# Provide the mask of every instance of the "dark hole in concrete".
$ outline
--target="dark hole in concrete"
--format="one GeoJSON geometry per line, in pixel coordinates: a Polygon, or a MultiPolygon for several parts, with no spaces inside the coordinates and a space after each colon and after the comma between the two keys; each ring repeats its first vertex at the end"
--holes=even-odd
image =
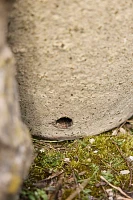
{"type": "Polygon", "coordinates": [[[71,118],[67,117],[63,117],[59,118],[57,121],[56,119],[56,124],[55,124],[57,128],[64,129],[66,129],[73,125],[73,122],[71,118]]]}

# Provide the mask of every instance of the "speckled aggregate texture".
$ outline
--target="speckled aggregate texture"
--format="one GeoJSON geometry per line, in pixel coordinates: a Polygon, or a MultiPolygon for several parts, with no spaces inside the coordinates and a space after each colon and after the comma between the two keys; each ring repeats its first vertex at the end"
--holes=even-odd
{"type": "Polygon", "coordinates": [[[39,136],[49,139],[70,139],[98,134],[113,128],[121,124],[133,114],[133,4],[132,0],[94,0],[70,0],[72,1],[64,0],[17,0],[10,18],[8,38],[12,49],[15,54],[17,60],[18,74],[18,79],[21,99],[21,107],[24,121],[30,128],[33,135],[39,136]],[[54,126],[56,120],[62,117],[68,117],[73,120],[72,126],[64,129],[54,126]]]}

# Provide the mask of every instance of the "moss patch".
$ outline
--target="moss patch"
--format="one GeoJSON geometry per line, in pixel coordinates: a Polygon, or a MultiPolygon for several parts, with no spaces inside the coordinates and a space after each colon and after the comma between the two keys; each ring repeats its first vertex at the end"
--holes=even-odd
{"type": "MultiPolygon", "coordinates": [[[[93,198],[94,199],[108,199],[107,189],[111,188],[110,186],[100,179],[101,175],[109,182],[116,186],[118,186],[127,193],[133,190],[133,186],[131,185],[132,179],[132,162],[129,158],[133,155],[133,136],[131,131],[124,134],[119,132],[117,135],[113,136],[111,132],[110,132],[96,136],[86,138],[72,141],[61,142],[57,142],[53,143],[40,140],[33,139],[35,150],[35,158],[30,170],[29,177],[25,182],[23,187],[23,191],[21,195],[21,199],[30,199],[28,195],[29,191],[32,193],[32,197],[34,197],[34,192],[38,189],[46,193],[48,199],[59,199],[63,200],[67,199],[69,195],[75,191],[86,179],[88,179],[88,183],[81,191],[74,199],[80,199],[85,200],[93,198]],[[126,175],[122,173],[127,172],[126,175]],[[129,171],[122,171],[127,170],[129,171]]],[[[116,191],[112,194],[116,196],[119,193],[116,191]]],[[[37,199],[44,199],[42,196],[37,199]]]]}

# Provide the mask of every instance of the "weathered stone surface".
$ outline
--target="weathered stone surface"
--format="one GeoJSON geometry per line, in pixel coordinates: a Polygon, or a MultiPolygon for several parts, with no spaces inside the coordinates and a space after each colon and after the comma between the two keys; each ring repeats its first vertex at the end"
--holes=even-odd
{"type": "Polygon", "coordinates": [[[18,103],[18,93],[17,86],[15,78],[16,73],[14,57],[6,43],[7,23],[7,15],[11,2],[10,0],[1,0],[0,3],[0,116],[1,114],[0,121],[0,200],[15,199],[17,194],[19,191],[23,180],[26,176],[31,162],[31,158],[32,148],[30,136],[27,129],[21,120],[20,111],[18,103]]]}
{"type": "Polygon", "coordinates": [[[15,5],[11,16],[10,27],[9,40],[17,59],[18,71],[18,78],[21,97],[21,103],[23,118],[31,130],[32,134],[51,139],[69,139],[91,135],[95,135],[113,128],[117,126],[123,122],[133,114],[133,61],[132,57],[133,51],[133,4],[132,0],[98,0],[94,1],[90,0],[83,1],[79,0],[75,0],[71,1],[65,0],[60,1],[56,0],[49,1],[35,0],[18,0],[15,5]],[[57,120],[63,117],[70,117],[68,118],[63,118],[64,121],[57,120]]]}

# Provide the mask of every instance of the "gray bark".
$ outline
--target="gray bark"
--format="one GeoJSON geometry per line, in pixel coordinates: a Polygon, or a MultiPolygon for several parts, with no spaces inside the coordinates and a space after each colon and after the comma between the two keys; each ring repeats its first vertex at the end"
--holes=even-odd
{"type": "Polygon", "coordinates": [[[27,129],[21,120],[20,111],[18,101],[18,93],[17,86],[15,78],[16,73],[15,64],[15,60],[11,51],[7,44],[6,40],[7,26],[7,17],[10,6],[13,1],[5,0],[1,0],[0,3],[0,116],[1,114],[0,121],[0,200],[15,199],[20,189],[23,180],[26,176],[31,163],[32,147],[30,136],[27,129]]]}

